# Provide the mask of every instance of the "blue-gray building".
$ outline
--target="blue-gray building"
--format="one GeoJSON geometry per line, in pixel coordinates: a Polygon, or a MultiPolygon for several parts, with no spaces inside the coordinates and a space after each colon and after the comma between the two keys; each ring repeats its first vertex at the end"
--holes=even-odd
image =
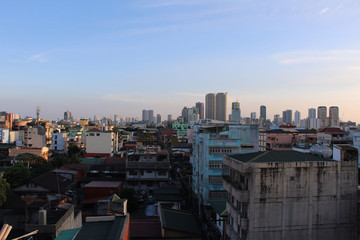
{"type": "Polygon", "coordinates": [[[203,124],[199,123],[194,125],[193,140],[193,154],[191,158],[191,161],[193,165],[192,187],[193,191],[197,196],[201,203],[205,205],[209,205],[209,200],[226,199],[226,192],[222,183],[222,155],[256,152],[259,150],[258,141],[259,137],[258,125],[242,125],[238,123],[228,123],[217,121],[210,121],[206,123],[202,121],[203,124]]]}

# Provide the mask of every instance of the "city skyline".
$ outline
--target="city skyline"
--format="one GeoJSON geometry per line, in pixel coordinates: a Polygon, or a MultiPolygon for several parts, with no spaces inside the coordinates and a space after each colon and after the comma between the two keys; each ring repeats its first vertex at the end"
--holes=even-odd
{"type": "Polygon", "coordinates": [[[228,111],[232,102],[238,100],[241,105],[242,116],[249,116],[262,105],[266,106],[269,119],[287,109],[298,110],[305,116],[309,108],[339,106],[340,120],[360,122],[359,105],[360,47],[358,41],[360,34],[357,30],[360,13],[360,3],[356,1],[330,1],[322,2],[304,1],[246,2],[231,0],[224,1],[162,0],[134,1],[128,2],[109,1],[105,4],[101,2],[88,3],[67,1],[52,3],[44,1],[23,3],[7,2],[0,10],[1,41],[0,50],[1,74],[0,78],[4,92],[0,95],[1,110],[35,117],[35,106],[41,105],[41,117],[54,120],[61,118],[67,109],[76,117],[109,116],[116,114],[141,118],[141,109],[152,109],[164,117],[168,115],[179,116],[183,106],[192,106],[197,102],[205,102],[205,94],[211,92],[228,92],[228,111]]]}

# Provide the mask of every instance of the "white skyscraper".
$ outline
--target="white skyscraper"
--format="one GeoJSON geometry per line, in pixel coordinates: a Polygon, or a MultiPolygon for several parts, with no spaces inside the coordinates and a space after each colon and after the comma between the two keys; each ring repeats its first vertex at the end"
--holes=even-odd
{"type": "Polygon", "coordinates": [[[315,108],[312,108],[308,109],[308,118],[313,119],[317,118],[316,117],[316,109],[315,108]]]}
{"type": "Polygon", "coordinates": [[[300,122],[300,112],[296,110],[294,114],[294,124],[295,126],[299,126],[300,122]]]}

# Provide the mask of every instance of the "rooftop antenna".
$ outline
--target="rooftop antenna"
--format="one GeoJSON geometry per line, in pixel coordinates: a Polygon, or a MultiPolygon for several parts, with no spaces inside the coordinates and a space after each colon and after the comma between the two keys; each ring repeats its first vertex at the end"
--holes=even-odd
{"type": "Polygon", "coordinates": [[[37,106],[36,110],[37,120],[37,125],[39,128],[40,118],[40,108],[41,110],[40,106],[37,106]]]}

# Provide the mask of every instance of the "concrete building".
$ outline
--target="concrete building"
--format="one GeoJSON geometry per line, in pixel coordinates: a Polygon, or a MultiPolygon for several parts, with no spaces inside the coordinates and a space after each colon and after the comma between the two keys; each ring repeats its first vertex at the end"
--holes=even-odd
{"type": "Polygon", "coordinates": [[[313,119],[317,118],[316,117],[316,109],[314,108],[309,108],[308,111],[308,118],[313,119]]]}
{"type": "Polygon", "coordinates": [[[198,111],[199,115],[199,119],[204,119],[205,116],[204,111],[204,103],[200,102],[197,102],[196,105],[195,105],[198,111]]]}
{"type": "Polygon", "coordinates": [[[271,150],[282,151],[290,150],[294,147],[305,149],[309,149],[313,145],[317,144],[317,131],[297,129],[293,130],[276,128],[278,129],[274,129],[265,131],[259,131],[259,151],[267,151],[271,150]]]}
{"type": "Polygon", "coordinates": [[[161,123],[161,115],[159,114],[158,113],[156,118],[157,120],[156,121],[157,123],[161,123]]]}
{"type": "Polygon", "coordinates": [[[266,119],[266,106],[262,105],[260,107],[260,114],[259,123],[260,127],[263,127],[265,123],[266,119]]]}
{"type": "Polygon", "coordinates": [[[153,189],[158,188],[162,186],[170,181],[170,164],[169,155],[167,151],[160,150],[160,146],[148,146],[141,148],[137,148],[136,152],[132,154],[127,154],[126,171],[126,179],[129,186],[135,189],[140,190],[153,189]]]}
{"type": "Polygon", "coordinates": [[[273,120],[274,125],[278,126],[281,122],[281,119],[279,114],[275,114],[277,115],[274,115],[274,122],[273,120]]]}
{"type": "Polygon", "coordinates": [[[217,93],[216,96],[216,120],[221,121],[226,121],[228,120],[227,107],[227,93],[217,93]]]}
{"type": "Polygon", "coordinates": [[[329,109],[329,126],[339,126],[339,108],[336,106],[331,106],[329,109]]]}
{"type": "Polygon", "coordinates": [[[24,130],[24,134],[23,145],[24,147],[41,148],[46,146],[47,144],[47,130],[46,128],[38,127],[28,127],[28,128],[24,130]]]}
{"type": "Polygon", "coordinates": [[[191,122],[198,121],[199,119],[199,113],[197,108],[195,107],[190,108],[187,109],[188,111],[187,115],[188,119],[187,119],[189,123],[191,122]]]}
{"type": "Polygon", "coordinates": [[[352,140],[350,137],[348,132],[346,132],[338,127],[327,127],[318,131],[317,136],[317,142],[318,144],[332,147],[335,144],[353,144],[352,140]]]}
{"type": "Polygon", "coordinates": [[[61,132],[61,130],[54,130],[53,134],[52,135],[52,139],[51,150],[56,151],[66,151],[67,149],[68,142],[67,141],[67,133],[65,132],[61,132]]]}
{"type": "Polygon", "coordinates": [[[318,109],[317,117],[320,121],[320,128],[324,128],[324,127],[328,126],[327,111],[327,107],[325,106],[319,106],[318,109]]]}
{"type": "Polygon", "coordinates": [[[189,128],[189,124],[187,123],[173,122],[172,125],[172,130],[178,131],[177,132],[177,136],[180,138],[185,138],[187,135],[187,131],[189,128]]]}
{"type": "Polygon", "coordinates": [[[252,123],[257,123],[256,112],[251,112],[251,116],[250,114],[251,117],[250,118],[252,123]]]}
{"type": "Polygon", "coordinates": [[[349,145],[334,146],[334,160],[326,159],[313,155],[292,151],[273,151],[244,154],[226,155],[223,159],[224,168],[223,175],[223,184],[229,196],[227,201],[228,223],[226,227],[226,232],[230,239],[265,240],[291,239],[296,240],[310,239],[317,240],[357,239],[358,209],[357,203],[358,187],[357,183],[358,167],[358,154],[357,149],[349,145]]]}
{"type": "Polygon", "coordinates": [[[216,97],[215,93],[210,93],[206,95],[205,100],[205,105],[206,111],[205,110],[206,117],[204,118],[208,119],[212,119],[215,120],[216,118],[216,97]]]}
{"type": "Polygon", "coordinates": [[[168,117],[168,122],[169,122],[173,121],[173,117],[172,114],[169,114],[168,117]]]}
{"type": "Polygon", "coordinates": [[[350,131],[350,138],[351,138],[353,142],[353,146],[358,149],[359,155],[359,161],[358,165],[360,169],[360,132],[356,132],[352,131],[351,133],[350,131]]]}
{"type": "Polygon", "coordinates": [[[295,126],[299,126],[300,124],[300,118],[301,120],[300,116],[300,112],[296,110],[294,114],[294,124],[295,126]]]}
{"type": "Polygon", "coordinates": [[[193,140],[193,154],[190,160],[193,166],[192,187],[193,191],[197,196],[201,204],[209,205],[209,200],[214,200],[225,199],[226,193],[223,187],[221,178],[222,166],[222,157],[224,154],[235,153],[246,153],[258,151],[258,125],[244,125],[212,121],[207,123],[194,125],[193,140]]]}
{"type": "Polygon", "coordinates": [[[239,123],[241,119],[241,115],[240,104],[238,101],[232,103],[232,108],[231,119],[228,120],[234,121],[238,121],[239,123]]]}
{"type": "Polygon", "coordinates": [[[143,110],[142,113],[142,120],[143,122],[152,123],[154,122],[154,114],[153,110],[143,110]]]}
{"type": "Polygon", "coordinates": [[[65,112],[64,113],[64,120],[67,122],[71,122],[72,120],[71,112],[67,111],[65,112]]]}
{"type": "Polygon", "coordinates": [[[9,129],[0,129],[0,143],[10,143],[10,133],[9,129]]]}
{"type": "Polygon", "coordinates": [[[292,110],[285,110],[287,111],[283,111],[282,123],[288,124],[292,124],[292,110]]]}
{"type": "Polygon", "coordinates": [[[87,153],[89,157],[91,153],[94,156],[98,155],[101,156],[105,154],[109,156],[111,156],[118,151],[118,137],[117,133],[111,132],[102,132],[96,129],[92,129],[87,132],[86,137],[86,153],[87,153]]]}

